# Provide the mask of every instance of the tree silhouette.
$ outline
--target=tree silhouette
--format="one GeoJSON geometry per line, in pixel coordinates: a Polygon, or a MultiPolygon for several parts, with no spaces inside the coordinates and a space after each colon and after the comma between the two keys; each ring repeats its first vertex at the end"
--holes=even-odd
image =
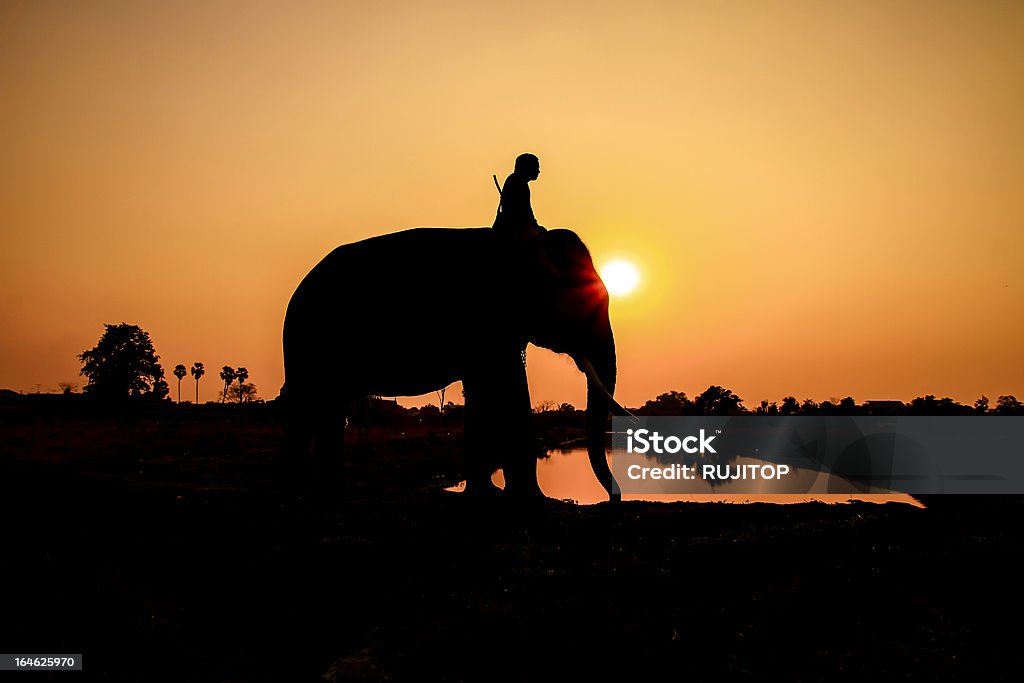
{"type": "Polygon", "coordinates": [[[989,409],[989,400],[986,395],[982,395],[980,398],[975,401],[974,406],[975,412],[981,414],[985,414],[989,409]]]}
{"type": "Polygon", "coordinates": [[[639,415],[654,416],[686,415],[692,412],[693,403],[688,398],[684,392],[671,391],[659,395],[653,400],[649,400],[637,411],[639,415]]]}
{"type": "Polygon", "coordinates": [[[230,366],[223,366],[219,376],[224,383],[224,387],[222,395],[222,403],[224,403],[226,399],[228,389],[230,384],[235,379],[235,370],[230,366]]]}
{"type": "Polygon", "coordinates": [[[974,413],[974,408],[962,405],[955,402],[952,398],[946,397],[938,399],[933,395],[927,395],[923,397],[917,397],[907,406],[906,413],[910,415],[964,415],[974,413]]]}
{"type": "Polygon", "coordinates": [[[83,364],[81,373],[90,380],[83,391],[93,396],[107,400],[118,400],[145,395],[157,399],[164,398],[169,392],[162,368],[159,363],[159,357],[155,352],[149,334],[136,325],[122,323],[118,325],[106,324],[104,332],[96,346],[78,355],[83,364]]]}
{"type": "Polygon", "coordinates": [[[805,399],[801,405],[800,411],[802,415],[817,415],[819,412],[819,408],[818,404],[814,401],[809,398],[805,399]]]}
{"type": "Polygon", "coordinates": [[[230,401],[236,399],[240,402],[252,402],[258,400],[258,394],[257,387],[251,383],[232,383],[228,391],[228,397],[230,401]]]}
{"type": "Polygon", "coordinates": [[[1013,395],[1002,395],[997,398],[997,402],[995,412],[1000,415],[1024,415],[1024,405],[1013,395]]]}
{"type": "Polygon", "coordinates": [[[195,362],[190,372],[196,383],[196,403],[198,406],[199,400],[199,382],[201,378],[205,373],[204,363],[200,362],[195,362]]]}
{"type": "Polygon", "coordinates": [[[182,379],[186,376],[187,372],[186,368],[183,364],[179,364],[175,366],[173,373],[177,380],[177,402],[180,403],[180,383],[182,379]]]}
{"type": "Polygon", "coordinates": [[[239,367],[237,371],[235,372],[235,376],[238,380],[240,389],[238,397],[241,404],[244,392],[241,389],[249,375],[247,369],[244,367],[239,367]]]}
{"type": "Polygon", "coordinates": [[[698,414],[711,415],[736,415],[746,411],[742,406],[742,399],[729,390],[713,384],[704,392],[696,397],[693,402],[698,414]]]}
{"type": "Polygon", "coordinates": [[[780,415],[796,415],[800,409],[799,403],[795,397],[791,396],[787,396],[783,398],[779,411],[780,415]]]}
{"type": "Polygon", "coordinates": [[[534,408],[534,412],[545,412],[554,411],[557,407],[557,403],[552,400],[542,400],[537,403],[534,408]]]}

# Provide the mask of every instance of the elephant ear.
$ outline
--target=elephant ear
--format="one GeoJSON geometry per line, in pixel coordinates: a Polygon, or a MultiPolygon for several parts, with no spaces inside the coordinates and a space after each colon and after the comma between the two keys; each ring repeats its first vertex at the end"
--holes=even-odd
{"type": "Polygon", "coordinates": [[[537,238],[511,244],[500,238],[494,243],[499,256],[493,263],[492,275],[505,285],[501,289],[512,295],[515,301],[521,301],[524,294],[530,299],[540,296],[550,296],[552,291],[585,286],[601,285],[600,279],[596,272],[589,251],[577,234],[569,229],[541,229],[537,238]]]}
{"type": "Polygon", "coordinates": [[[545,232],[542,236],[541,247],[547,260],[558,274],[562,280],[586,285],[591,280],[597,279],[596,272],[589,251],[576,233],[566,229],[554,229],[545,232]]]}

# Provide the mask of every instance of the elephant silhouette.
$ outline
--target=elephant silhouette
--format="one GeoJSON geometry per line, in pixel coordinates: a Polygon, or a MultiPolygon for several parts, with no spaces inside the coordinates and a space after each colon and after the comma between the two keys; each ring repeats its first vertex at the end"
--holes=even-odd
{"type": "Polygon", "coordinates": [[[343,245],[330,252],[302,280],[289,301],[283,331],[285,382],[281,395],[288,415],[285,458],[294,466],[320,468],[337,461],[344,443],[344,419],[356,401],[367,395],[421,395],[462,379],[465,392],[466,412],[467,493],[495,492],[489,476],[498,465],[505,469],[506,496],[542,496],[537,480],[536,445],[523,352],[529,342],[569,356],[587,377],[586,441],[593,472],[613,500],[618,499],[605,455],[605,431],[609,410],[620,408],[612,396],[616,379],[616,354],[608,307],[608,293],[582,240],[572,230],[550,229],[528,243],[510,241],[491,228],[414,228],[343,245]],[[454,277],[454,284],[439,293],[434,285],[441,274],[454,277]]]}

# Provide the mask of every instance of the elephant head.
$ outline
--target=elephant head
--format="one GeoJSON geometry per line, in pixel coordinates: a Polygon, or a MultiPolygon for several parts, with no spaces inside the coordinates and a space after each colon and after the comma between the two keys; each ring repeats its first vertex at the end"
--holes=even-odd
{"type": "Polygon", "coordinates": [[[529,342],[569,356],[587,379],[586,440],[591,466],[597,478],[613,500],[619,499],[613,491],[613,480],[605,454],[605,429],[609,411],[629,415],[613,398],[617,373],[615,343],[610,321],[608,292],[595,267],[588,249],[573,231],[558,229],[544,232],[541,239],[542,260],[546,260],[550,267],[536,269],[545,274],[537,279],[536,314],[529,327],[529,342]]]}

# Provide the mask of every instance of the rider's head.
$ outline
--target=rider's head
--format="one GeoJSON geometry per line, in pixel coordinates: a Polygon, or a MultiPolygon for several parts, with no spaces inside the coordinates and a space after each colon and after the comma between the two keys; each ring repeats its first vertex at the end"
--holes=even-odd
{"type": "Polygon", "coordinates": [[[540,168],[538,157],[529,153],[525,153],[518,156],[515,161],[515,173],[526,176],[529,180],[534,180],[539,176],[540,168]]]}

